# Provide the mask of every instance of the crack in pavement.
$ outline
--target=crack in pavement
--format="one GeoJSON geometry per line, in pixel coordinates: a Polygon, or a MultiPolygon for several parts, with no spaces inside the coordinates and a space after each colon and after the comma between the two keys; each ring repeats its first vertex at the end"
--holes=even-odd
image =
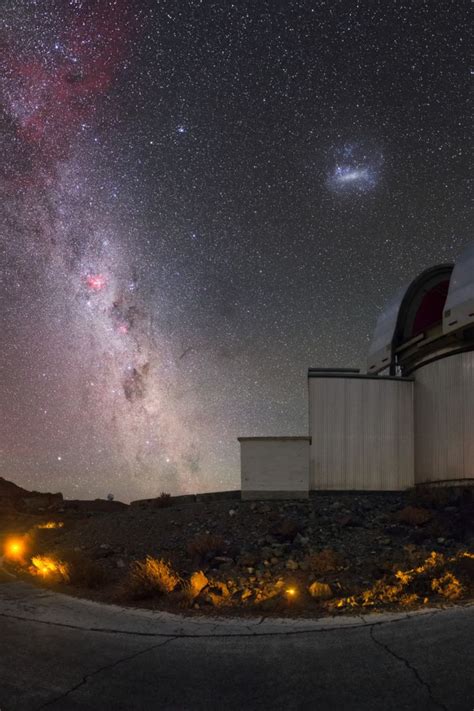
{"type": "Polygon", "coordinates": [[[401,662],[413,673],[419,684],[425,688],[428,694],[430,700],[434,706],[443,710],[444,711],[448,711],[448,708],[442,703],[436,700],[432,692],[431,687],[428,682],[423,679],[422,678],[415,667],[411,665],[409,661],[395,652],[385,643],[375,637],[374,630],[374,625],[370,625],[369,630],[370,636],[374,643],[383,649],[394,658],[401,662]]]}
{"type": "Polygon", "coordinates": [[[119,659],[111,663],[98,668],[98,669],[83,676],[82,680],[62,694],[61,695],[47,701],[37,708],[36,711],[40,710],[57,703],[76,691],[87,683],[93,677],[105,671],[107,671],[125,662],[131,661],[141,655],[163,646],[179,638],[180,637],[172,636],[165,640],[141,650],[135,653],[119,659]]]}
{"type": "MultiPolygon", "coordinates": [[[[398,624],[406,621],[413,616],[408,614],[396,619],[382,620],[373,623],[355,614],[354,619],[358,618],[363,621],[349,624],[334,624],[333,626],[304,629],[258,632],[251,631],[247,632],[194,633],[160,632],[145,632],[110,628],[90,627],[19,616],[4,613],[0,613],[0,618],[14,620],[22,622],[76,630],[80,631],[141,637],[169,637],[190,639],[213,638],[234,638],[244,637],[251,638],[285,636],[293,636],[306,634],[317,634],[343,630],[350,630],[377,627],[384,625],[398,624]]],[[[254,630],[260,623],[253,626],[242,625],[245,629],[254,630]]],[[[270,618],[264,618],[260,621],[269,620],[270,618]]],[[[429,612],[422,615],[431,616],[429,612]]],[[[436,614],[435,610],[432,614],[436,614]]]]}

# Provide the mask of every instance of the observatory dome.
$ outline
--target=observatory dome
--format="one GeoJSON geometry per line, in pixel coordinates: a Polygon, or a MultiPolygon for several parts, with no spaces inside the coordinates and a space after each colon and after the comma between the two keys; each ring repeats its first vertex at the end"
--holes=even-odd
{"type": "Polygon", "coordinates": [[[425,270],[410,283],[398,291],[386,306],[378,319],[368,357],[368,372],[376,374],[388,369],[392,375],[409,375],[422,365],[444,357],[474,349],[474,242],[459,257],[454,264],[440,264],[425,270]]]}

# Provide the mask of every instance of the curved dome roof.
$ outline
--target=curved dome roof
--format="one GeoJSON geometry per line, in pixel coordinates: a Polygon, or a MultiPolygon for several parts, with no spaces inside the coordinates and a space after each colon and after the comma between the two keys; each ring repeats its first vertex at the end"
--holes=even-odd
{"type": "Polygon", "coordinates": [[[467,247],[456,261],[452,274],[443,317],[443,331],[447,333],[458,329],[474,322],[474,242],[467,247]]]}
{"type": "Polygon", "coordinates": [[[428,345],[438,341],[446,335],[461,331],[474,324],[474,242],[459,257],[454,264],[445,264],[437,265],[426,270],[419,275],[409,284],[400,289],[388,303],[378,318],[368,357],[368,372],[377,373],[389,367],[394,374],[398,353],[398,361],[403,361],[404,357],[403,352],[414,354],[409,349],[416,344],[417,350],[422,353],[428,345]]]}

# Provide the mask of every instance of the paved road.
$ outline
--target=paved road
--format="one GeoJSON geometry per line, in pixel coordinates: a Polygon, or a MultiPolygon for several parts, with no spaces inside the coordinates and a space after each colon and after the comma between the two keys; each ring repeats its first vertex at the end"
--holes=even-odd
{"type": "Polygon", "coordinates": [[[381,615],[308,621],[187,619],[169,614],[126,609],[74,599],[17,582],[0,585],[0,711],[66,710],[95,709],[117,711],[171,709],[179,711],[196,710],[251,711],[255,709],[331,711],[359,710],[372,711],[443,709],[467,711],[474,709],[474,606],[429,611],[408,615],[381,615]]]}

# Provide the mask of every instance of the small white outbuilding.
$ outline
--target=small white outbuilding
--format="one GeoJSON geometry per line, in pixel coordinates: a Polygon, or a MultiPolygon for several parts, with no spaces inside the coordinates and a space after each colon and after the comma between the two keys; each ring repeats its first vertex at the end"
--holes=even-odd
{"type": "Polygon", "coordinates": [[[242,499],[253,499],[272,498],[276,499],[307,498],[309,489],[308,481],[309,473],[309,453],[310,437],[240,437],[241,459],[241,487],[242,499]]]}

